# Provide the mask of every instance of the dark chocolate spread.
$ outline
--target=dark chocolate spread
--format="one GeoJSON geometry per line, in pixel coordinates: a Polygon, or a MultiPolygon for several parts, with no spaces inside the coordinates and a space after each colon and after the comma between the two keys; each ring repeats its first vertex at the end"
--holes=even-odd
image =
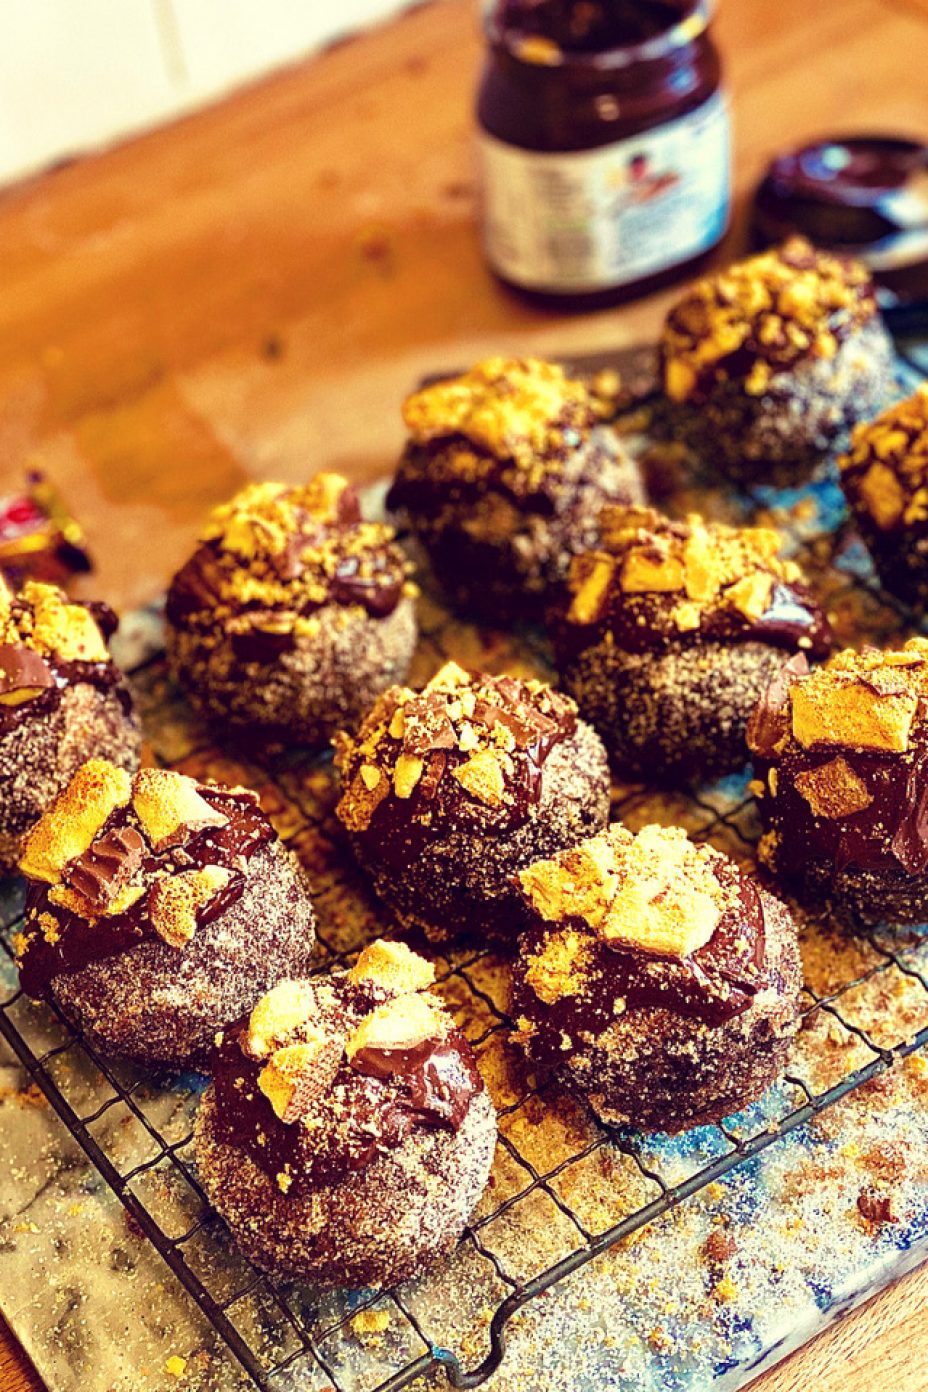
{"type": "Polygon", "coordinates": [[[701,0],[497,0],[484,6],[488,52],[477,99],[478,138],[484,154],[484,231],[490,266],[507,282],[565,308],[588,308],[644,292],[697,267],[725,230],[728,207],[727,166],[729,141],[719,54],[710,32],[708,10],[701,0]],[[528,170],[506,201],[507,182],[491,159],[498,144],[508,148],[507,169],[528,170]],[[584,184],[580,167],[600,168],[599,153],[610,163],[611,182],[584,184]],[[685,130],[688,158],[668,156],[666,140],[685,130]],[[539,230],[536,258],[525,256],[524,224],[539,230]]]}
{"type": "Polygon", "coordinates": [[[22,990],[33,999],[49,998],[55,977],[78,972],[93,962],[106,960],[144,941],[163,942],[149,919],[148,899],[157,871],[175,872],[214,866],[232,871],[227,883],[196,913],[199,927],[216,919],[242,895],[248,859],[275,835],[254,794],[200,785],[198,790],[204,802],[227,819],[223,825],[205,827],[158,854],[149,846],[127,807],[116,808],[87,851],[66,867],[62,883],[86,901],[86,916],[49,901],[50,884],[36,880],[29,882],[25,914],[26,947],[19,960],[22,990]],[[112,914],[102,913],[109,895],[139,872],[152,883],[126,911],[112,914]],[[57,920],[55,940],[49,942],[38,919],[48,913],[57,920]]]}

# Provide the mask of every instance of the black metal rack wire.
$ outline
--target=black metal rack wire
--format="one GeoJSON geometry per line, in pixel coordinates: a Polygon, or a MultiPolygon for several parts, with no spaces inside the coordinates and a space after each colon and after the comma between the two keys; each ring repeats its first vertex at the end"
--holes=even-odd
{"type": "MultiPolygon", "coordinates": [[[[257,1387],[273,1392],[283,1374],[302,1362],[336,1392],[345,1389],[329,1347],[360,1312],[386,1300],[420,1350],[378,1384],[375,1392],[396,1392],[418,1378],[442,1368],[453,1388],[477,1387],[499,1367],[505,1353],[507,1324],[518,1309],[623,1239],[663,1215],[928,1044],[928,1025],[886,1047],[841,1009],[849,992],[895,968],[928,994],[928,980],[918,965],[918,939],[892,939],[876,931],[861,932],[872,958],[864,970],[826,995],[806,988],[806,1016],[825,1011],[866,1048],[868,1059],[826,1088],[815,1090],[794,1071],[783,1079],[795,1092],[794,1105],[777,1120],[746,1136],[721,1123],[725,1150],[677,1183],[669,1183],[643,1153],[634,1134],[592,1122],[593,1135],[579,1150],[540,1170],[501,1125],[499,1143],[525,1180],[521,1187],[472,1221],[461,1240],[490,1265],[503,1294],[490,1319],[486,1355],[472,1366],[431,1337],[426,1321],[400,1291],[371,1293],[326,1324],[307,1318],[289,1288],[278,1285],[242,1259],[243,1280],[231,1291],[216,1292],[188,1258],[191,1241],[216,1221],[198,1184],[190,1153],[191,1130],[174,1137],[157,1125],[143,1104],[145,1080],[129,1082],[55,1011],[56,1043],[37,1049],[17,1018],[25,1004],[19,990],[0,1002],[0,1034],[137,1227],[151,1243],[225,1345],[257,1387]],[[486,1227],[528,1196],[539,1192],[553,1203],[577,1236],[572,1250],[526,1280],[512,1274],[483,1236],[486,1227]],[[569,1167],[609,1147],[634,1164],[651,1199],[600,1232],[587,1225],[561,1194],[556,1181],[569,1167]],[[170,1232],[138,1190],[138,1180],[167,1165],[201,1201],[199,1214],[181,1232],[170,1232]],[[153,1150],[140,1161],[124,1168],[99,1131],[98,1123],[120,1107],[141,1127],[153,1150]],[[108,1091],[86,1110],[74,1104],[56,1078],[56,1062],[79,1048],[108,1091]],[[235,1305],[256,1294],[286,1335],[287,1345],[272,1358],[236,1324],[235,1305]]],[[[478,952],[439,966],[438,986],[461,983],[486,1012],[487,1024],[472,1041],[477,1048],[512,1024],[477,979],[474,971],[489,954],[478,952]]],[[[691,810],[703,820],[693,838],[736,837],[748,854],[753,844],[739,823],[751,800],[744,796],[725,802],[696,793],[687,797],[691,810]]],[[[899,633],[913,628],[909,616],[876,590],[872,580],[849,574],[833,590],[832,598],[860,586],[885,609],[894,610],[899,633]]],[[[823,553],[832,551],[834,538],[823,531],[809,537],[794,529],[791,539],[815,569],[821,569],[823,553]]],[[[344,965],[352,956],[319,931],[320,971],[344,965]]],[[[7,952],[21,918],[12,910],[0,924],[0,941],[7,952]]],[[[540,1091],[534,1084],[498,1112],[501,1123],[540,1091]]],[[[304,811],[304,822],[285,839],[293,841],[321,824],[317,814],[304,811]]],[[[631,788],[616,800],[613,813],[620,818],[641,792],[631,788]]],[[[742,499],[747,510],[768,505],[769,499],[759,495],[742,499]]],[[[317,900],[322,905],[331,888],[323,889],[317,900]]],[[[441,651],[441,634],[430,635],[441,651]]]]}

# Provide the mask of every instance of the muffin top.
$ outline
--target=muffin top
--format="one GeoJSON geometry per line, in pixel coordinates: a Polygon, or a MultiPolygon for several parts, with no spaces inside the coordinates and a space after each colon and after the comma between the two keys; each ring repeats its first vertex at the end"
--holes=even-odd
{"type": "Polygon", "coordinates": [[[766,987],[764,910],[756,885],[727,857],[710,846],[692,844],[681,827],[646,826],[636,834],[615,823],[597,835],[523,870],[515,877],[533,922],[520,939],[515,1004],[519,1030],[535,1054],[551,1050],[551,1062],[563,1061],[585,1035],[603,1033],[619,1017],[642,1007],[655,1007],[714,1026],[747,1010],[758,991],[766,987]]]}
{"type": "Polygon", "coordinates": [[[434,968],[403,944],[379,940],[366,947],[348,973],[279,984],[258,1002],[248,1018],[219,1035],[211,1070],[214,1079],[217,1129],[222,1140],[245,1151],[276,1183],[283,1194],[297,1196],[315,1188],[336,1184],[373,1163],[384,1152],[398,1149],[412,1134],[437,1130],[458,1131],[474,1097],[485,1089],[469,1045],[439,1000],[427,993],[434,980],[434,968]]]}
{"type": "Polygon", "coordinates": [[[198,930],[238,900],[244,887],[250,856],[275,834],[254,793],[246,789],[203,785],[185,775],[165,769],[142,769],[134,777],[104,760],[92,760],[84,764],[24,840],[19,868],[29,881],[24,930],[14,943],[24,991],[33,998],[45,996],[53,979],[152,939],[182,953],[198,930]]]}
{"type": "MultiPolygon", "coordinates": [[[[899,650],[883,652],[874,648],[837,653],[827,664],[810,672],[800,656],[787,664],[755,709],[747,731],[758,779],[751,785],[775,837],[794,833],[802,838],[802,854],[833,857],[838,870],[849,865],[877,868],[893,864],[912,874],[928,866],[928,822],[924,810],[925,762],[928,757],[928,639],[912,638],[899,650]]],[[[775,860],[777,846],[768,836],[761,846],[763,860],[775,860]]]]}
{"type": "Polygon", "coordinates": [[[604,507],[600,517],[601,546],[573,558],[562,603],[551,615],[551,628],[559,656],[566,660],[606,639],[627,652],[646,652],[703,641],[726,642],[756,641],[821,656],[828,652],[831,638],[828,620],[801,581],[801,572],[794,562],[777,558],[783,540],[773,528],[737,528],[705,521],[694,513],[684,522],[673,521],[646,507],[604,507]]]}
{"type": "Polygon", "coordinates": [[[339,475],[321,472],[303,486],[292,488],[272,482],[252,484],[214,510],[200,536],[199,548],[173,579],[167,598],[167,617],[176,627],[201,631],[206,641],[230,641],[235,654],[246,661],[269,662],[319,633],[321,610],[326,609],[342,620],[363,613],[379,619],[392,613],[404,595],[415,593],[407,578],[411,569],[387,524],[362,521],[357,492],[339,475]]]}
{"type": "Polygon", "coordinates": [[[74,602],[55,585],[29,580],[19,592],[12,591],[0,575],[0,731],[11,726],[19,717],[54,708],[66,686],[83,681],[105,690],[121,682],[121,675],[112,660],[106,643],[118,624],[115,616],[106,605],[74,602]]]}
{"type": "MultiPolygon", "coordinates": [[[[595,427],[614,409],[615,375],[605,374],[591,382],[569,377],[560,366],[540,360],[496,357],[485,360],[460,376],[436,382],[415,392],[404,402],[403,413],[410,444],[388,499],[388,506],[419,508],[439,497],[473,498],[489,490],[501,491],[520,503],[552,508],[565,487],[576,480],[580,447],[588,443],[595,427]]],[[[610,435],[611,450],[619,448],[610,435]]]]}
{"type": "Polygon", "coordinates": [[[726,270],[697,280],[668,314],[661,341],[665,391],[676,402],[701,402],[719,382],[736,381],[748,395],[761,396],[776,375],[788,371],[803,359],[831,359],[843,339],[876,316],[877,308],[869,272],[861,263],[818,250],[801,237],[791,237],[782,246],[735,263],[726,270]]]}
{"type": "Polygon", "coordinates": [[[378,699],[355,734],[339,733],[335,741],[335,760],[344,788],[336,813],[349,831],[362,834],[384,857],[394,852],[405,859],[431,835],[455,829],[479,829],[485,833],[505,835],[523,822],[540,795],[543,765],[553,749],[577,730],[575,702],[539,681],[469,672],[448,661],[420,693],[405,687],[393,687],[378,699]]]}
{"type": "Polygon", "coordinates": [[[861,423],[853,430],[850,451],[839,459],[842,485],[854,511],[868,515],[878,528],[888,531],[903,527],[918,527],[928,522],[928,384],[922,384],[911,397],[890,407],[869,423],[861,423]]]}

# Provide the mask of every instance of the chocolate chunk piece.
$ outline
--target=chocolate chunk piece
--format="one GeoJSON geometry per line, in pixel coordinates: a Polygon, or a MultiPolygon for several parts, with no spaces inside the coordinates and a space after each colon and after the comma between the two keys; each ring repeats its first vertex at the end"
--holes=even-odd
{"type": "Polygon", "coordinates": [[[47,663],[38,653],[30,649],[9,644],[0,644],[0,704],[14,706],[33,699],[56,685],[54,675],[47,663]]]}

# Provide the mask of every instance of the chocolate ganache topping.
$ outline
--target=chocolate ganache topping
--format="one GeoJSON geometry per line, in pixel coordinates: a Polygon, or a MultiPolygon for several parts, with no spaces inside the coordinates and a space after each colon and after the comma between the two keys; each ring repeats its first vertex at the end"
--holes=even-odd
{"type": "Polygon", "coordinates": [[[409,860],[429,836],[456,829],[478,828],[484,833],[506,835],[523,823],[540,796],[543,766],[552,749],[576,731],[576,707],[572,700],[539,682],[471,673],[448,661],[421,692],[395,686],[379,698],[354,735],[342,732],[335,739],[335,759],[344,791],[336,811],[343,824],[386,859],[409,860]]]}
{"type": "Polygon", "coordinates": [[[327,606],[362,610],[376,619],[392,613],[404,595],[415,593],[408,580],[411,567],[395,542],[393,529],[384,524],[362,521],[357,493],[342,476],[321,472],[302,487],[290,488],[278,483],[251,484],[212,513],[196,552],[174,578],[167,597],[166,616],[176,628],[198,630],[218,643],[225,634],[236,655],[247,662],[270,663],[319,631],[319,611],[327,606]]]}
{"type": "Polygon", "coordinates": [[[648,825],[636,835],[616,823],[598,835],[520,872],[516,880],[534,921],[521,938],[513,986],[513,1009],[523,1041],[539,1063],[555,1067],[580,1041],[606,1032],[619,1015],[644,1007],[660,1007],[715,1027],[747,1010],[756,994],[766,986],[764,909],[757,888],[725,855],[708,846],[691,843],[682,828],[648,825]]]}
{"type": "Polygon", "coordinates": [[[736,643],[755,641],[824,657],[832,645],[828,619],[802,582],[800,570],[794,562],[777,558],[783,540],[769,528],[735,528],[705,521],[694,513],[685,523],[672,521],[649,508],[613,506],[603,509],[600,520],[601,547],[573,558],[562,603],[551,615],[550,626],[560,662],[567,662],[606,639],[627,652],[650,652],[707,641],[736,643]]]}
{"type": "Polygon", "coordinates": [[[492,491],[505,495],[520,508],[550,514],[570,506],[577,483],[589,473],[602,476],[607,456],[614,457],[620,448],[613,434],[597,427],[616,409],[617,375],[604,373],[588,382],[568,377],[560,366],[537,359],[508,359],[496,357],[481,362],[462,375],[428,385],[407,398],[402,410],[410,441],[387,499],[388,508],[435,515],[492,491]]]}
{"type": "Polygon", "coordinates": [[[928,639],[912,638],[899,650],[882,652],[874,648],[837,653],[826,665],[809,671],[801,656],[788,663],[757,706],[748,727],[748,742],[754,758],[755,780],[752,784],[766,830],[759,847],[760,859],[783,875],[813,860],[832,866],[835,872],[851,867],[918,875],[928,869],[928,639]]]}
{"type": "Polygon", "coordinates": [[[402,944],[379,940],[366,948],[348,973],[280,984],[258,1002],[250,1017],[222,1034],[213,1061],[217,1125],[222,1140],[245,1151],[259,1167],[275,1179],[283,1194],[303,1194],[315,1188],[337,1184],[399,1146],[417,1129],[459,1129],[473,1099],[484,1087],[468,1043],[438,1000],[425,993],[434,981],[434,968],[402,944]]]}
{"type": "Polygon", "coordinates": [[[11,590],[0,575],[0,735],[12,728],[20,719],[53,711],[67,687],[83,682],[104,691],[116,688],[127,712],[131,706],[128,692],[106,646],[117,625],[116,617],[106,605],[73,602],[57,586],[29,580],[18,593],[11,590]]]}
{"type": "Polygon", "coordinates": [[[135,777],[100,759],[84,764],[24,842],[19,868],[29,881],[24,927],[14,944],[24,992],[34,998],[47,997],[54,979],[115,955],[145,941],[160,942],[181,953],[200,927],[210,922],[238,899],[244,889],[248,858],[275,833],[250,790],[203,785],[177,772],[144,768],[135,777]]]}
{"type": "Polygon", "coordinates": [[[868,270],[862,263],[816,249],[802,237],[791,237],[782,246],[733,264],[721,273],[699,279],[669,313],[660,345],[666,394],[674,401],[701,403],[720,382],[737,381],[748,396],[762,396],[778,374],[789,371],[804,359],[833,359],[842,341],[875,317],[877,310],[874,289],[868,270]]]}

